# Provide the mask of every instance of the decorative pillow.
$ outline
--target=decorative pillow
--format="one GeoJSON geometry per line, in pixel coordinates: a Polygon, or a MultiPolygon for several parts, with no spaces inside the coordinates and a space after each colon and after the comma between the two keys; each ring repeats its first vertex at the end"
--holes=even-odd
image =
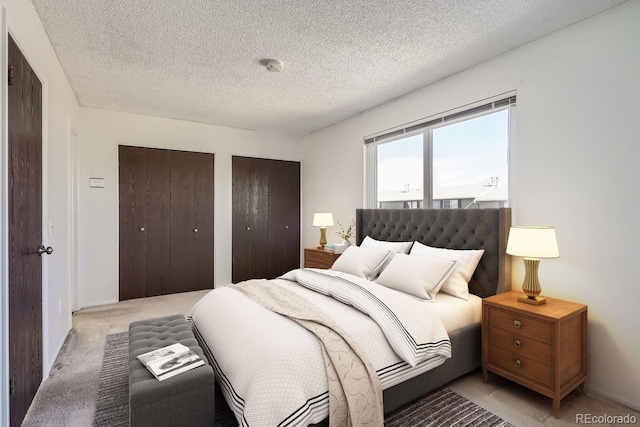
{"type": "Polygon", "coordinates": [[[363,247],[372,247],[384,249],[398,253],[409,254],[411,248],[414,242],[392,242],[380,241],[372,238],[367,235],[362,242],[360,246],[363,247]]]}
{"type": "Polygon", "coordinates": [[[484,252],[484,249],[476,250],[456,250],[430,247],[415,241],[412,247],[410,255],[429,255],[450,260],[455,260],[457,262],[454,270],[441,287],[441,291],[462,299],[467,300],[469,295],[468,284],[484,252]]]}
{"type": "Polygon", "coordinates": [[[334,263],[331,269],[351,274],[371,280],[375,279],[384,265],[391,253],[390,251],[378,248],[349,246],[334,263]]]}
{"type": "Polygon", "coordinates": [[[437,293],[445,281],[454,270],[457,261],[444,259],[439,257],[413,256],[397,253],[382,272],[376,282],[384,286],[404,292],[413,295],[422,299],[433,301],[437,293]]]}

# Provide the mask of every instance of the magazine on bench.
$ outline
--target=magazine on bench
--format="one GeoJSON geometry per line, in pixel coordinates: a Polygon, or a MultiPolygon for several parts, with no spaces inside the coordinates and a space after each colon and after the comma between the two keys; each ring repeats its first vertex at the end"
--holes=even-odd
{"type": "Polygon", "coordinates": [[[157,360],[149,363],[147,367],[152,374],[160,381],[161,381],[205,364],[204,360],[190,349],[188,352],[167,359],[157,360]]]}
{"type": "Polygon", "coordinates": [[[138,356],[137,357],[157,379],[161,381],[181,373],[205,364],[203,360],[188,347],[179,343],[151,351],[138,356]]]}
{"type": "Polygon", "coordinates": [[[189,347],[179,343],[171,345],[148,352],[137,356],[138,360],[142,362],[144,366],[148,366],[149,363],[161,360],[168,360],[172,358],[186,353],[190,351],[189,347]]]}

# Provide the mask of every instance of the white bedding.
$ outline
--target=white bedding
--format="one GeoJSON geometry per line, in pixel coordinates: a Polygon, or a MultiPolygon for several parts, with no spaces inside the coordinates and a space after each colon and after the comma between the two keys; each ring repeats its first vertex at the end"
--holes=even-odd
{"type": "Polygon", "coordinates": [[[448,294],[443,292],[439,292],[436,297],[433,303],[448,333],[452,332],[472,324],[480,322],[482,317],[482,298],[472,294],[469,295],[469,299],[465,300],[448,294]]]}
{"type": "MultiPolygon", "coordinates": [[[[231,408],[242,425],[305,425],[319,422],[328,416],[328,405],[326,373],[316,338],[290,320],[267,310],[230,288],[220,288],[210,292],[195,305],[191,315],[198,332],[206,343],[213,357],[216,377],[231,408]]],[[[387,341],[380,327],[367,315],[335,300],[331,297],[314,292],[288,280],[276,279],[278,284],[305,297],[335,319],[358,343],[377,372],[385,389],[442,364],[448,356],[438,355],[419,363],[414,367],[397,355],[387,341]]],[[[379,299],[390,298],[385,305],[403,307],[401,316],[407,317],[406,312],[420,310],[419,317],[431,312],[436,313],[432,328],[452,331],[479,319],[480,298],[472,298],[469,302],[443,294],[437,294],[436,302],[420,301],[413,297],[348,274],[328,270],[314,270],[320,273],[341,277],[369,288],[379,299]],[[466,312],[460,315],[462,306],[466,312]]]]}

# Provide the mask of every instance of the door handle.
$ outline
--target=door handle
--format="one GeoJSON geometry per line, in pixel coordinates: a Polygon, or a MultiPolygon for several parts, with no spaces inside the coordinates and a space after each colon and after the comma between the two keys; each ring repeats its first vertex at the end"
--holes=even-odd
{"type": "Polygon", "coordinates": [[[52,247],[49,246],[45,248],[44,244],[43,246],[42,244],[40,248],[38,248],[38,255],[41,256],[44,254],[50,255],[53,251],[52,247]]]}

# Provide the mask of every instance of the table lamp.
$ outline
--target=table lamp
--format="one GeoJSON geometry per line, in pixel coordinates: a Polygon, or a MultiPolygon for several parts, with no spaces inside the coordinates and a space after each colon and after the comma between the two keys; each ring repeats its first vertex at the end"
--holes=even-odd
{"type": "Polygon", "coordinates": [[[546,299],[539,296],[541,289],[538,277],[538,269],[541,258],[558,258],[559,254],[554,227],[528,226],[513,226],[510,229],[506,251],[507,254],[524,257],[525,271],[525,276],[522,288],[525,295],[518,297],[518,301],[530,304],[537,305],[546,304],[546,299]]]}
{"type": "Polygon", "coordinates": [[[313,226],[320,228],[320,243],[319,241],[320,246],[317,248],[323,248],[327,243],[326,232],[326,228],[334,225],[333,217],[333,213],[325,213],[322,212],[318,213],[314,213],[313,226]]]}

